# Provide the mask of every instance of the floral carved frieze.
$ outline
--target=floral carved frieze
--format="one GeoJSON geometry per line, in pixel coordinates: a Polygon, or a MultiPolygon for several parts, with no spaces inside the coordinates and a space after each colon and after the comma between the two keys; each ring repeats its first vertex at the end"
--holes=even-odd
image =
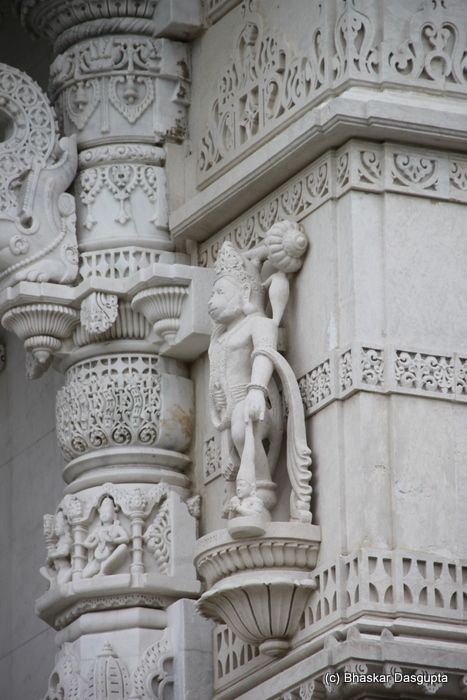
{"type": "Polygon", "coordinates": [[[363,141],[351,140],[339,150],[328,152],[236,220],[199,245],[198,261],[201,266],[213,266],[224,240],[231,240],[239,249],[251,249],[260,242],[271,225],[282,218],[287,217],[300,221],[331,199],[337,199],[352,189],[378,193],[389,192],[467,203],[467,160],[463,154],[415,148],[392,143],[380,144],[363,141]]]}
{"type": "MultiPolygon", "coordinates": [[[[230,62],[218,83],[217,94],[210,111],[207,128],[201,142],[199,157],[199,168],[202,175],[207,175],[225,160],[244,148],[286,117],[292,110],[297,110],[306,103],[311,93],[319,90],[324,80],[322,59],[319,55],[295,57],[285,43],[264,30],[262,19],[257,14],[248,14],[243,27],[237,38],[236,45],[230,62]]],[[[320,45],[319,30],[315,30],[310,43],[318,52],[320,45]]]]}
{"type": "MultiPolygon", "coordinates": [[[[75,183],[78,224],[80,228],[81,260],[81,276],[86,277],[87,261],[100,255],[101,263],[104,258],[108,259],[122,247],[128,248],[133,242],[135,250],[129,265],[135,270],[141,269],[138,265],[139,260],[144,267],[145,255],[138,255],[138,249],[143,253],[153,249],[152,259],[158,250],[170,249],[171,245],[168,235],[168,222],[166,174],[163,166],[165,158],[163,148],[142,144],[128,144],[120,143],[86,149],[81,152],[79,159],[80,171],[75,183]]],[[[106,273],[111,274],[110,269],[106,266],[106,273]]]]}
{"type": "Polygon", "coordinates": [[[84,222],[85,229],[91,230],[97,222],[93,214],[92,208],[100,193],[104,190],[111,194],[116,204],[114,222],[123,225],[133,219],[133,213],[131,209],[131,196],[135,189],[139,188],[149,200],[152,216],[148,217],[150,221],[157,223],[157,211],[160,198],[165,197],[165,182],[163,169],[148,165],[142,165],[126,163],[121,163],[97,168],[88,168],[80,173],[78,184],[79,199],[86,208],[86,216],[84,222]],[[161,193],[159,191],[161,178],[163,180],[161,193]]]}
{"type": "Polygon", "coordinates": [[[178,472],[189,464],[189,459],[184,453],[191,441],[193,417],[193,387],[190,379],[170,371],[170,364],[154,354],[138,353],[116,353],[97,356],[74,364],[67,371],[64,385],[57,394],[56,407],[57,438],[66,462],[64,477],[66,481],[74,480],[102,461],[102,454],[109,455],[111,463],[124,465],[131,470],[150,470],[153,479],[159,479],[182,486],[186,485],[186,477],[178,472]]]}
{"type": "Polygon", "coordinates": [[[185,126],[185,110],[189,100],[189,72],[186,51],[183,45],[163,39],[153,39],[146,36],[129,34],[100,37],[78,43],[57,56],[51,67],[51,92],[62,119],[66,133],[78,130],[80,142],[95,137],[96,130],[103,136],[110,134],[137,134],[147,141],[148,131],[160,139],[168,138],[178,140],[183,138],[185,126]],[[160,100],[167,100],[163,110],[160,100]]]}
{"type": "Polygon", "coordinates": [[[90,450],[109,446],[130,445],[152,446],[156,444],[159,432],[160,404],[160,376],[157,357],[149,355],[114,355],[77,363],[67,372],[65,386],[57,393],[57,436],[65,459],[70,460],[90,450]]]}
{"type": "Polygon", "coordinates": [[[392,346],[382,347],[374,347],[364,344],[355,344],[346,350],[334,350],[331,356],[300,377],[298,381],[306,416],[309,416],[335,400],[344,398],[357,391],[374,391],[387,394],[392,393],[412,394],[456,401],[467,401],[467,358],[462,354],[457,353],[443,354],[396,348],[392,346]]]}
{"type": "Polygon", "coordinates": [[[269,139],[286,120],[290,121],[330,97],[334,97],[356,83],[368,88],[402,88],[436,94],[465,95],[467,87],[467,25],[463,0],[426,0],[406,3],[396,0],[392,5],[398,6],[398,22],[394,22],[394,7],[365,0],[330,0],[326,3],[310,3],[306,20],[311,28],[307,53],[294,58],[285,43],[267,33],[255,14],[247,12],[230,61],[224,69],[210,107],[207,129],[199,140],[198,163],[201,182],[207,181],[210,175],[245,155],[247,145],[256,147],[266,135],[269,139]]]}

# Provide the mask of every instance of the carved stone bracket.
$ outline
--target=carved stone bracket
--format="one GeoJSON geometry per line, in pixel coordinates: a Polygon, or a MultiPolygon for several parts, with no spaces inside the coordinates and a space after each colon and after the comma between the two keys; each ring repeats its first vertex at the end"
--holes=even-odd
{"type": "Polygon", "coordinates": [[[262,537],[250,537],[243,540],[233,540],[226,530],[216,531],[198,540],[195,552],[195,564],[199,573],[206,582],[208,589],[201,597],[198,605],[201,612],[207,617],[225,623],[246,643],[259,645],[262,653],[272,656],[280,655],[288,651],[290,638],[296,633],[301,616],[316,585],[311,574],[315,567],[320,539],[320,527],[299,523],[270,523],[262,537]]]}
{"type": "Polygon", "coordinates": [[[51,363],[53,354],[61,348],[62,341],[70,335],[79,318],[78,314],[75,310],[62,305],[40,303],[14,307],[4,314],[1,320],[3,327],[13,332],[23,341],[30,361],[27,366],[27,371],[29,378],[35,378],[44,372],[51,363]]]}
{"type": "Polygon", "coordinates": [[[180,328],[180,318],[184,299],[187,295],[189,290],[186,286],[177,285],[158,287],[140,292],[135,296],[132,302],[132,308],[142,313],[147,320],[153,325],[154,340],[153,341],[157,348],[167,344],[171,344],[175,338],[180,328]]]}
{"type": "MultiPolygon", "coordinates": [[[[155,262],[127,276],[117,279],[92,275],[76,287],[67,287],[57,284],[40,285],[24,282],[7,289],[0,296],[0,313],[3,317],[3,325],[26,341],[28,351],[44,349],[42,367],[47,368],[54,354],[57,368],[66,369],[76,358],[76,350],[82,348],[81,357],[94,354],[100,350],[94,344],[107,340],[131,341],[131,345],[126,348],[138,352],[153,352],[157,349],[166,356],[184,360],[193,360],[208,348],[210,334],[210,320],[206,308],[214,271],[177,263],[155,262]],[[137,296],[140,301],[147,288],[162,290],[158,292],[160,301],[158,321],[167,326],[164,339],[152,331],[153,322],[131,307],[131,303],[137,296]],[[57,323],[61,312],[63,321],[57,323]]],[[[31,376],[40,376],[36,367],[31,376]]],[[[140,308],[141,301],[134,305],[140,308]]]]}

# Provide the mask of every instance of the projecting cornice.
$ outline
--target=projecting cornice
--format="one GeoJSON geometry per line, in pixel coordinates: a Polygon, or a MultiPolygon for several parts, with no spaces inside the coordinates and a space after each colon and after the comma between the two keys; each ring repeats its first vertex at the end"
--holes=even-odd
{"type": "MultiPolygon", "coordinates": [[[[465,6],[457,0],[440,0],[381,3],[358,0],[330,0],[325,3],[309,3],[304,20],[309,27],[305,43],[285,26],[279,31],[266,23],[259,4],[257,10],[250,4],[231,11],[236,21],[229,57],[219,67],[202,103],[192,105],[190,118],[193,153],[182,166],[187,173],[185,202],[172,214],[171,229],[175,237],[202,240],[329,149],[339,147],[350,138],[369,138],[381,141],[393,140],[425,146],[465,151],[467,141],[465,96],[467,91],[467,34],[465,6]]],[[[193,75],[203,69],[193,61],[193,75]]],[[[218,30],[216,25],[211,31],[214,37],[218,30]]]]}

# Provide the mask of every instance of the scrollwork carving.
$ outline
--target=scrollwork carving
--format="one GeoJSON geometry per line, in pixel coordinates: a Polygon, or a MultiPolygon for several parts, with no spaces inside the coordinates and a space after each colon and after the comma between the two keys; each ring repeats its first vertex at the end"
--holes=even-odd
{"type": "Polygon", "coordinates": [[[77,165],[76,143],[73,137],[60,139],[57,131],[55,114],[45,95],[30,77],[16,69],[0,63],[0,114],[7,122],[6,139],[0,143],[0,249],[2,262],[0,266],[0,287],[24,279],[35,281],[73,282],[77,274],[78,257],[75,232],[75,209],[74,198],[66,192],[74,177],[77,165]]]}
{"type": "MultiPolygon", "coordinates": [[[[236,43],[234,54],[218,85],[216,98],[213,103],[207,129],[201,143],[199,157],[199,170],[206,175],[232,153],[258,137],[268,128],[295,109],[303,105],[311,93],[321,87],[323,79],[323,55],[315,55],[311,61],[308,57],[292,58],[286,45],[264,31],[261,18],[255,14],[247,17],[236,43]]],[[[314,32],[312,45],[316,51],[321,52],[320,34],[318,30],[314,32]]]]}
{"type": "Polygon", "coordinates": [[[132,680],[133,698],[140,700],[164,700],[172,696],[174,680],[172,669],[173,659],[173,653],[169,639],[167,629],[160,640],[151,645],[145,652],[142,659],[133,673],[132,680]]]}
{"type": "Polygon", "coordinates": [[[161,203],[160,199],[165,197],[165,182],[162,168],[151,165],[128,163],[115,163],[106,166],[100,165],[84,169],[80,174],[77,184],[77,194],[85,210],[84,225],[86,229],[91,230],[95,227],[97,221],[94,210],[102,192],[107,192],[111,194],[116,206],[114,218],[115,223],[123,226],[133,219],[132,196],[135,190],[140,190],[145,196],[147,200],[147,220],[157,226],[165,226],[166,222],[161,220],[163,216],[161,203]]]}
{"type": "Polygon", "coordinates": [[[180,45],[143,35],[122,33],[117,35],[87,39],[75,44],[57,56],[51,67],[51,92],[64,122],[65,129],[86,133],[89,126],[103,134],[109,134],[111,130],[119,129],[122,136],[142,119],[147,117],[145,124],[160,136],[176,139],[183,138],[185,111],[189,96],[188,66],[184,49],[180,45]],[[165,114],[158,108],[149,109],[156,104],[157,81],[173,83],[172,97],[164,107],[165,114]]]}
{"type": "Polygon", "coordinates": [[[92,292],[89,296],[84,299],[81,305],[81,312],[80,316],[81,324],[88,333],[93,334],[103,333],[112,327],[118,315],[118,299],[117,295],[100,292],[92,292]]]}
{"type": "Polygon", "coordinates": [[[449,357],[437,356],[420,353],[415,353],[400,351],[396,352],[395,374],[397,382],[402,386],[406,387],[438,392],[445,394],[454,393],[454,366],[453,359],[449,357]]]}
{"type": "Polygon", "coordinates": [[[163,500],[159,507],[155,517],[144,533],[143,539],[147,549],[152,555],[157,564],[159,571],[168,576],[170,566],[171,540],[172,535],[169,508],[167,500],[163,500]]]}
{"type": "Polygon", "coordinates": [[[431,83],[443,87],[459,85],[465,86],[467,82],[467,52],[465,31],[462,22],[455,21],[455,11],[446,5],[446,0],[425,0],[421,7],[412,17],[408,30],[409,38],[398,46],[389,50],[387,59],[390,68],[399,79],[417,81],[423,84],[431,83]]]}
{"type": "Polygon", "coordinates": [[[361,75],[371,76],[375,74],[379,61],[378,53],[374,43],[374,27],[371,19],[357,8],[354,0],[343,3],[343,10],[336,23],[334,31],[334,38],[335,52],[333,63],[335,81],[339,81],[355,72],[361,75]]]}
{"type": "Polygon", "coordinates": [[[160,406],[160,380],[156,357],[147,355],[116,355],[77,363],[67,373],[65,386],[57,393],[57,436],[65,458],[69,460],[93,449],[112,446],[136,444],[150,446],[156,444],[159,428],[160,406]]]}

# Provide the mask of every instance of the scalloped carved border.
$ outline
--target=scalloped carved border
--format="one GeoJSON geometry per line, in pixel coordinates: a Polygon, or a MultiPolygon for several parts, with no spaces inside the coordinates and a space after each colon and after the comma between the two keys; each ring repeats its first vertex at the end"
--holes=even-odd
{"type": "MultiPolygon", "coordinates": [[[[198,173],[202,185],[222,168],[229,167],[249,149],[255,147],[285,123],[329,96],[345,90],[351,81],[376,87],[395,87],[446,95],[465,95],[467,88],[467,27],[464,4],[456,0],[424,0],[410,5],[413,11],[409,14],[401,7],[402,20],[393,28],[390,12],[376,3],[365,0],[328,0],[326,12],[321,3],[310,3],[309,15],[303,18],[311,27],[307,53],[294,58],[288,46],[278,36],[263,31],[261,20],[250,5],[244,9],[245,20],[233,46],[231,56],[220,77],[207,118],[208,125],[198,145],[198,173]]],[[[220,0],[208,0],[211,6],[228,4],[220,0]]]]}
{"type": "Polygon", "coordinates": [[[298,382],[306,416],[311,416],[333,401],[344,399],[358,391],[366,391],[386,394],[397,393],[455,401],[467,402],[467,353],[440,353],[425,349],[401,348],[390,345],[384,347],[366,343],[355,343],[345,348],[334,350],[328,357],[298,378],[298,382]]]}
{"type": "Polygon", "coordinates": [[[445,151],[434,151],[392,143],[379,144],[367,141],[351,140],[338,150],[330,150],[241,216],[198,246],[198,265],[205,267],[213,265],[224,240],[231,240],[239,249],[249,249],[256,245],[270,227],[280,219],[291,219],[300,221],[331,199],[337,199],[350,190],[358,190],[377,193],[390,192],[467,204],[467,159],[466,155],[445,151]]]}

